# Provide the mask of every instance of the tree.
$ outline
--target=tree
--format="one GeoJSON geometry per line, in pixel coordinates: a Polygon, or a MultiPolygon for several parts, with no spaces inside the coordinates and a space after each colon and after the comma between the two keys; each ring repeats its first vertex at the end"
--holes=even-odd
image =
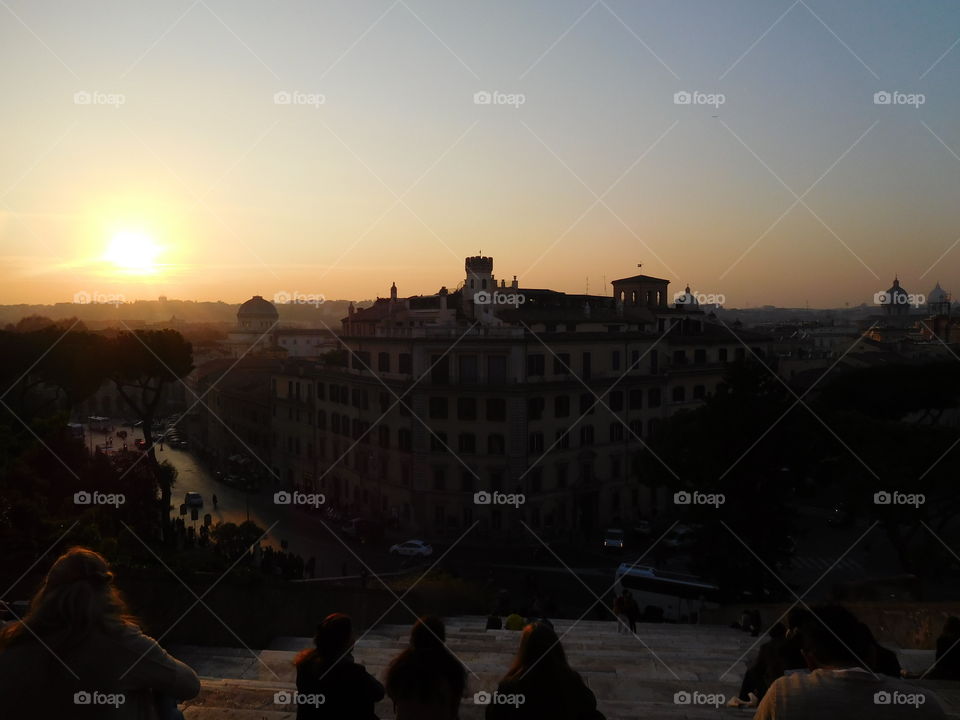
{"type": "Polygon", "coordinates": [[[141,423],[147,463],[153,470],[161,491],[161,518],[164,529],[169,522],[172,490],[172,479],[169,473],[161,473],[156,456],[152,434],[152,428],[164,393],[171,384],[182,380],[192,369],[192,346],[176,330],[141,330],[120,333],[110,341],[108,349],[109,374],[122,398],[141,423]]]}

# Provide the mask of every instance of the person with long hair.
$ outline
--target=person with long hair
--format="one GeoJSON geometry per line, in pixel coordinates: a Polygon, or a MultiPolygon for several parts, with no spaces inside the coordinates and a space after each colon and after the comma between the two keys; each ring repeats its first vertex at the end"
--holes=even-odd
{"type": "Polygon", "coordinates": [[[489,720],[604,720],[604,715],[597,710],[596,698],[578,673],[569,666],[562,646],[554,630],[544,623],[532,623],[523,628],[518,651],[511,666],[498,685],[496,693],[490,695],[485,717],[489,720]]]}
{"type": "Polygon", "coordinates": [[[387,695],[393,700],[397,720],[454,720],[458,717],[460,701],[466,689],[466,673],[463,666],[445,645],[445,626],[440,618],[433,616],[425,616],[418,619],[411,632],[409,647],[400,653],[390,664],[386,672],[385,681],[387,695]]]}
{"type": "Polygon", "coordinates": [[[56,560],[32,600],[24,617],[7,624],[0,632],[0,708],[5,718],[99,718],[107,716],[121,720],[148,720],[181,717],[175,703],[197,696],[201,687],[193,669],[166,653],[155,640],[143,634],[113,582],[114,578],[106,558],[84,547],[73,547],[56,560]]]}
{"type": "Polygon", "coordinates": [[[340,613],[329,614],[319,625],[314,640],[314,647],[301,651],[296,658],[297,720],[377,720],[374,705],[384,697],[384,687],[360,665],[351,656],[355,641],[351,616],[340,613]]]}

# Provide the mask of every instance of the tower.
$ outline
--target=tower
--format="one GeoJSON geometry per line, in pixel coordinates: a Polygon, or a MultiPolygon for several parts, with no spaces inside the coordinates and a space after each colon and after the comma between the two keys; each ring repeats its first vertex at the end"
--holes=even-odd
{"type": "Polygon", "coordinates": [[[465,269],[466,275],[464,287],[470,294],[482,291],[491,291],[496,288],[495,279],[493,273],[493,258],[484,256],[474,256],[465,258],[465,269]]]}

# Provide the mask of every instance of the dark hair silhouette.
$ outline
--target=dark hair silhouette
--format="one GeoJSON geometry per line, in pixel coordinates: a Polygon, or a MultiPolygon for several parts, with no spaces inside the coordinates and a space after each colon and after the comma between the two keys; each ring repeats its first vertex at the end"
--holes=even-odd
{"type": "Polygon", "coordinates": [[[949,616],[946,620],[943,628],[941,632],[941,636],[951,638],[960,638],[960,618],[953,616],[949,616]]]}
{"type": "Polygon", "coordinates": [[[466,687],[466,673],[464,667],[445,645],[445,627],[443,621],[435,616],[425,616],[418,619],[411,631],[409,646],[393,659],[387,669],[385,677],[386,691],[394,702],[398,718],[417,717],[426,707],[441,708],[446,717],[457,718],[457,709],[466,687]]]}
{"type": "Polygon", "coordinates": [[[445,633],[445,627],[443,622],[439,617],[433,616],[423,616],[416,621],[411,631],[410,640],[410,647],[416,649],[438,649],[445,648],[444,643],[446,638],[445,633]]]}
{"type": "Polygon", "coordinates": [[[801,629],[802,645],[804,652],[813,656],[819,665],[844,664],[867,664],[868,641],[864,633],[864,627],[851,612],[842,606],[823,606],[814,609],[812,619],[804,624],[801,629]]]}
{"type": "Polygon", "coordinates": [[[518,651],[511,666],[504,677],[502,682],[516,682],[525,677],[529,680],[539,678],[550,678],[554,680],[565,677],[575,677],[579,679],[579,675],[569,667],[563,648],[554,630],[545,623],[532,623],[523,628],[518,651]]]}
{"type": "Polygon", "coordinates": [[[38,639],[55,651],[61,651],[81,643],[94,631],[116,634],[131,626],[137,627],[137,620],[130,613],[120,593],[113,583],[114,576],[107,561],[102,555],[84,547],[73,547],[56,560],[30,603],[29,610],[23,619],[12,623],[0,631],[0,648],[8,647],[25,640],[38,639]]]}
{"type": "Polygon", "coordinates": [[[300,652],[295,661],[296,666],[308,661],[316,661],[324,663],[330,663],[335,662],[349,652],[353,638],[352,619],[348,615],[341,613],[334,613],[329,615],[318,625],[314,640],[315,647],[300,652]]]}

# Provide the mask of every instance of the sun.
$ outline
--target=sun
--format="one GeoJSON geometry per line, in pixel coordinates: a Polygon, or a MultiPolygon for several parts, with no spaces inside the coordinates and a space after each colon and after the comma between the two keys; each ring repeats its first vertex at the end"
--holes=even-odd
{"type": "Polygon", "coordinates": [[[113,235],[102,259],[109,262],[119,271],[134,274],[154,274],[158,268],[156,260],[162,250],[147,233],[135,231],[119,231],[113,235]]]}

